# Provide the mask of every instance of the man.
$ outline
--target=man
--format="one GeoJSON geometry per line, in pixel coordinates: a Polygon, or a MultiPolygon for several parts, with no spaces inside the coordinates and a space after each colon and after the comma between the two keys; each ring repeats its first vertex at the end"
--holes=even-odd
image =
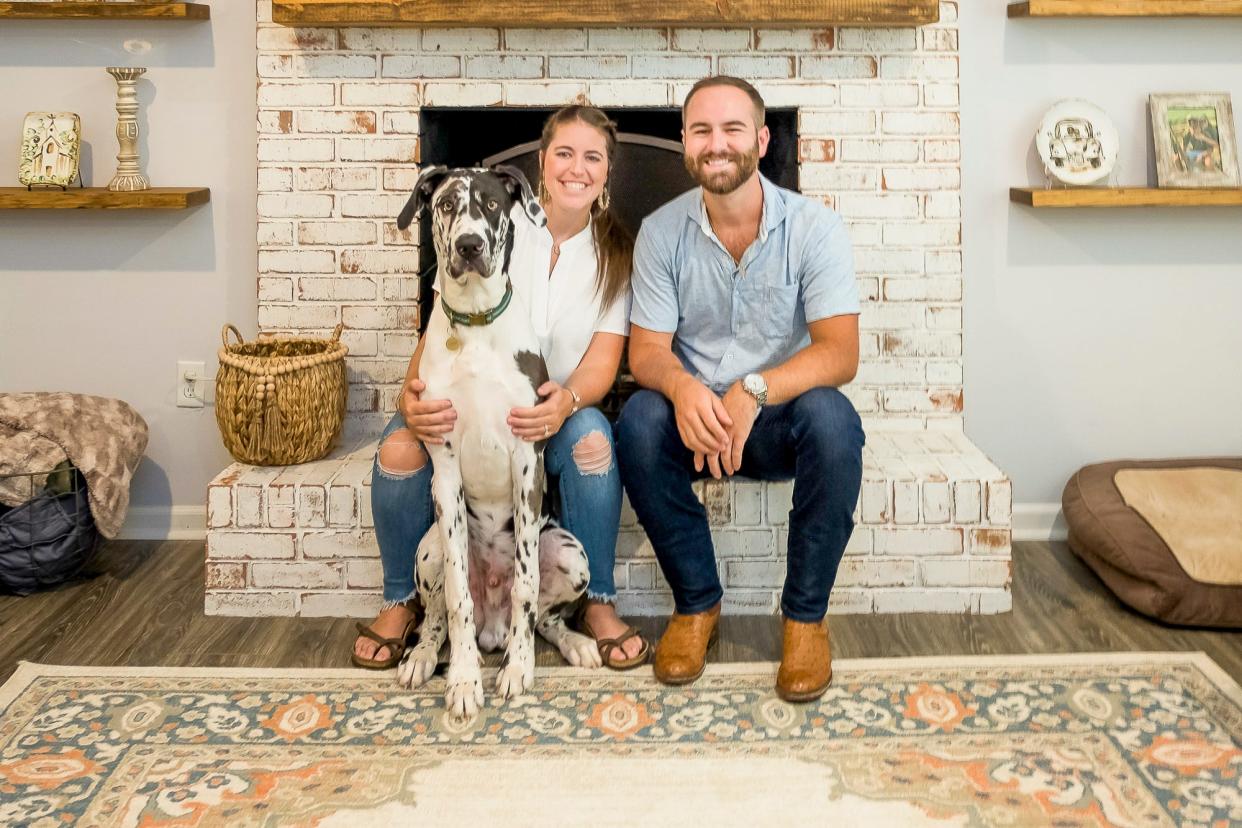
{"type": "Polygon", "coordinates": [[[756,171],[770,141],[761,96],[744,80],[720,76],[698,81],[682,104],[686,170],[702,185],[661,207],[644,221],[635,248],[629,364],[643,388],[627,402],[617,424],[621,478],[675,596],[676,610],[656,650],[655,676],[667,684],[689,683],[702,674],[723,597],[705,511],[690,489],[693,479],[739,474],[760,480],[795,480],[783,596],[783,650],[776,691],[788,701],[809,701],[822,695],[831,679],[830,646],[825,618],[829,593],[853,525],[852,515],[860,487],[863,434],[857,412],[838,389],[857,373],[859,304],[849,241],[841,219],[824,205],[773,185],[756,171]]]}

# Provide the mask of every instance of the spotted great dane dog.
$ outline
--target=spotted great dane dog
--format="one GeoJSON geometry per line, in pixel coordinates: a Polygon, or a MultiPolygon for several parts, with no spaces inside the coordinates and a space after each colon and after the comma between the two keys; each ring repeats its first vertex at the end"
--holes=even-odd
{"type": "Polygon", "coordinates": [[[419,372],[426,399],[450,399],[459,417],[442,444],[426,444],[433,467],[432,490],[436,523],[417,547],[418,590],[427,611],[417,645],[409,650],[398,670],[399,683],[413,688],[431,677],[447,631],[450,647],[445,702],[452,716],[472,718],[484,702],[479,651],[506,648],[494,687],[502,698],[515,697],[533,684],[536,628],[574,666],[600,666],[600,656],[593,640],[566,628],[565,613],[587,588],[589,576],[586,554],[577,538],[549,521],[544,509],[543,442],[529,443],[513,435],[505,421],[511,408],[536,405],[536,389],[549,378],[526,308],[513,293],[508,271],[514,240],[514,216],[543,226],[547,220],[520,170],[504,166],[491,169],[430,168],[422,172],[396,224],[403,230],[430,208],[441,295],[429,321],[419,372]]]}

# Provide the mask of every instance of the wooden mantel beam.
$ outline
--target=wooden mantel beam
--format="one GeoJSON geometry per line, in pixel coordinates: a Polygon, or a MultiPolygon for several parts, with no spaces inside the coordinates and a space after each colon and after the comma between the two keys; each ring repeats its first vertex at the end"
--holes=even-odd
{"type": "Polygon", "coordinates": [[[1007,13],[1010,18],[1039,17],[1227,17],[1242,15],[1242,0],[1028,0],[1009,4],[1007,13]]]}
{"type": "Polygon", "coordinates": [[[810,26],[846,25],[859,26],[919,26],[939,20],[939,0],[576,0],[567,3],[562,0],[459,0],[450,4],[439,0],[272,0],[273,21],[290,26],[403,26],[436,27],[484,26],[525,27],[719,25],[810,26]]]}

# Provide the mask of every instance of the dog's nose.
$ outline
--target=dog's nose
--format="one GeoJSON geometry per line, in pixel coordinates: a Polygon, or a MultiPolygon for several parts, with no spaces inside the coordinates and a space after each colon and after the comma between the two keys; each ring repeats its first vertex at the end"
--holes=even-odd
{"type": "Polygon", "coordinates": [[[475,234],[467,234],[458,238],[455,243],[455,248],[458,255],[465,259],[471,259],[477,257],[482,253],[484,245],[483,239],[479,236],[475,234]]]}

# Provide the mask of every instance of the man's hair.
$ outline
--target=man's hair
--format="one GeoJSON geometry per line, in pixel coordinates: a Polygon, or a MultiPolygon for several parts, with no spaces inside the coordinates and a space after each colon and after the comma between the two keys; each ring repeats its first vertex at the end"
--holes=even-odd
{"type": "Polygon", "coordinates": [[[722,86],[732,87],[743,91],[750,99],[753,105],[756,130],[760,128],[765,124],[765,104],[760,94],[753,85],[745,80],[736,77],[724,75],[718,75],[701,79],[695,83],[684,99],[682,107],[682,114],[683,128],[686,124],[686,114],[689,103],[695,94],[703,89],[722,86]]]}

